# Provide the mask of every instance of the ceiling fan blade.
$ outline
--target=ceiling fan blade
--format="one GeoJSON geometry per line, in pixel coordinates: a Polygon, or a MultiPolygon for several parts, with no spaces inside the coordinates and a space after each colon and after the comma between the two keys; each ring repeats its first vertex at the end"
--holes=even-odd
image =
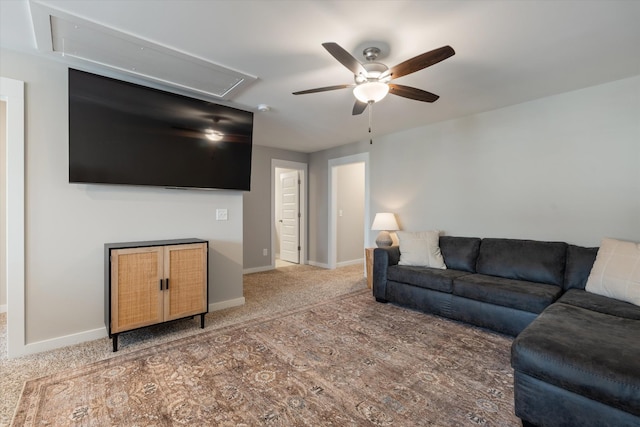
{"type": "Polygon", "coordinates": [[[346,88],[353,87],[356,85],[354,84],[345,84],[341,85],[337,85],[331,86],[312,89],[295,92],[291,93],[294,95],[297,95],[314,93],[342,89],[346,88]]]}
{"type": "Polygon", "coordinates": [[[454,55],[455,53],[454,49],[449,46],[446,46],[427,52],[407,60],[391,68],[389,72],[392,79],[395,79],[412,73],[428,67],[444,60],[454,55]]]}
{"type": "Polygon", "coordinates": [[[389,84],[389,93],[399,96],[419,101],[426,102],[435,102],[439,97],[439,96],[429,92],[419,89],[407,86],[400,85],[394,84],[389,84]]]}
{"type": "Polygon", "coordinates": [[[332,42],[328,42],[321,45],[336,59],[343,65],[351,71],[352,71],[354,75],[363,74],[367,74],[366,70],[361,63],[348,52],[336,43],[332,42]]]}
{"type": "Polygon", "coordinates": [[[352,111],[352,115],[359,115],[363,113],[366,109],[368,105],[369,104],[358,100],[356,100],[352,111]]]}

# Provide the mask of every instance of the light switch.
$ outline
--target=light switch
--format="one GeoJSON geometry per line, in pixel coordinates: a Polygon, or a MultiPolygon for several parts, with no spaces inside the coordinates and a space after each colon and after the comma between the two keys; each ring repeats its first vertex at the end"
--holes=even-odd
{"type": "Polygon", "coordinates": [[[220,221],[221,220],[225,220],[225,222],[228,218],[228,210],[226,209],[216,209],[216,220],[220,221]]]}

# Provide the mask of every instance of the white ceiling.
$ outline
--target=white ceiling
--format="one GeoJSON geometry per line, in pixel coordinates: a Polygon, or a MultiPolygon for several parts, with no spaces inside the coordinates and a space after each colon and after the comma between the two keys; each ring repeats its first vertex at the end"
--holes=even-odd
{"type": "MultiPolygon", "coordinates": [[[[351,116],[354,96],[349,89],[298,96],[291,95],[294,91],[353,82],[353,75],[320,45],[324,42],[336,42],[361,60],[361,47],[372,41],[380,41],[391,47],[388,56],[381,61],[391,66],[424,52],[446,45],[454,47],[456,55],[434,66],[400,78],[394,82],[423,89],[440,95],[438,102],[429,104],[390,95],[373,107],[373,136],[494,109],[564,92],[640,74],[640,0],[569,1],[495,1],[483,0],[447,1],[241,0],[232,1],[178,0],[36,0],[43,5],[258,78],[231,100],[235,107],[255,111],[254,144],[310,152],[368,138],[368,115],[351,116]],[[258,104],[269,104],[269,112],[257,112],[258,104]]],[[[28,0],[0,0],[0,47],[65,60],[61,56],[37,50],[28,0]]],[[[89,70],[100,72],[99,68],[87,66],[89,70]]]]}

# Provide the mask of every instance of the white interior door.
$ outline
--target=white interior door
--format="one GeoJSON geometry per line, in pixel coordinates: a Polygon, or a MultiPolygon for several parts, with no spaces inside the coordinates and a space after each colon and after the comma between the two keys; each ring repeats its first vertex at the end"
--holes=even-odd
{"type": "Polygon", "coordinates": [[[300,206],[300,189],[298,171],[292,171],[280,174],[281,190],[280,235],[280,259],[286,261],[294,263],[299,263],[300,245],[299,246],[300,230],[300,206]]]}

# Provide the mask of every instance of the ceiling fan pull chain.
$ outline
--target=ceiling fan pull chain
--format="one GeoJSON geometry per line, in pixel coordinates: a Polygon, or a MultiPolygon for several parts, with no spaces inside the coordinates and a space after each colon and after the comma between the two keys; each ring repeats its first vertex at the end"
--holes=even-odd
{"type": "Polygon", "coordinates": [[[369,101],[369,131],[370,141],[370,145],[372,145],[372,113],[374,101],[369,101]]]}

